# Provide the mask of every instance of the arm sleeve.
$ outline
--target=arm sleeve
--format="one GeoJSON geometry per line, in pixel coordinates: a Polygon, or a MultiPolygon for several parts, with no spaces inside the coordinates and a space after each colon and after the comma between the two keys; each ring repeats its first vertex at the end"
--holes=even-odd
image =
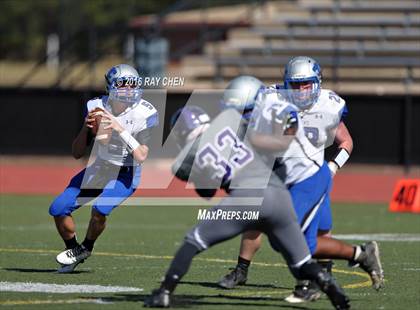
{"type": "Polygon", "coordinates": [[[194,156],[187,156],[185,159],[182,163],[177,165],[173,165],[172,170],[175,176],[181,180],[186,181],[188,181],[191,173],[194,162],[194,156]]]}
{"type": "Polygon", "coordinates": [[[194,164],[195,156],[198,144],[197,140],[191,144],[187,144],[184,148],[178,155],[175,160],[171,168],[173,174],[179,179],[184,181],[188,181],[191,173],[192,168],[194,164]]]}

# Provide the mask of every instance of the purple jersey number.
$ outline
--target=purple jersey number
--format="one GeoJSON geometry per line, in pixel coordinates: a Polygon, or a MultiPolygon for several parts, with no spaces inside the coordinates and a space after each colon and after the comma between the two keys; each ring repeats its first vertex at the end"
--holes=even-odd
{"type": "Polygon", "coordinates": [[[204,148],[200,150],[197,156],[198,167],[203,168],[209,165],[216,171],[211,178],[221,178],[225,181],[230,180],[234,174],[236,169],[242,168],[252,161],[254,157],[252,151],[243,143],[240,140],[234,132],[228,126],[220,132],[215,137],[214,145],[207,143],[204,148]],[[228,156],[224,156],[222,153],[228,152],[228,156]],[[229,150],[225,148],[230,147],[229,150]]]}
{"type": "Polygon", "coordinates": [[[209,142],[202,150],[198,153],[197,162],[200,168],[203,168],[209,165],[216,171],[212,177],[214,179],[221,178],[224,180],[230,180],[232,173],[232,168],[229,164],[218,152],[209,142]]]}
{"type": "Polygon", "coordinates": [[[241,168],[249,163],[253,158],[253,153],[243,144],[232,130],[228,126],[216,136],[216,145],[222,152],[226,147],[230,145],[234,154],[231,158],[231,162],[239,168],[241,168]]]}

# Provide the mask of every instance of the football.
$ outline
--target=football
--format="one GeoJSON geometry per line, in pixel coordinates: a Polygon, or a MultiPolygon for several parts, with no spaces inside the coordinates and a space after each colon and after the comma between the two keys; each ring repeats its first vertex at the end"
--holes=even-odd
{"type": "Polygon", "coordinates": [[[112,133],[112,129],[105,129],[103,128],[107,125],[101,123],[103,114],[104,114],[104,110],[98,107],[93,110],[89,113],[92,113],[94,119],[91,123],[92,126],[91,131],[93,136],[94,136],[96,137],[94,138],[102,143],[108,143],[111,137],[112,133]]]}

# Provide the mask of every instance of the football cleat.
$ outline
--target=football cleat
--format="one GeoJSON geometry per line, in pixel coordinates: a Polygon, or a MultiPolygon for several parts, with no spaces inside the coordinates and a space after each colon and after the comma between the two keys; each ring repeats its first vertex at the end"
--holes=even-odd
{"type": "Polygon", "coordinates": [[[246,283],[247,279],[247,270],[241,269],[243,268],[236,267],[228,274],[223,277],[218,283],[219,287],[227,289],[231,289],[238,285],[243,285],[246,283]]]}
{"type": "Polygon", "coordinates": [[[286,301],[290,303],[300,303],[314,301],[318,300],[321,296],[322,294],[318,286],[313,282],[308,280],[304,280],[302,281],[298,281],[298,284],[296,285],[294,290],[292,294],[285,298],[285,302],[286,301]]]}
{"type": "Polygon", "coordinates": [[[72,273],[74,270],[79,264],[84,262],[84,260],[83,260],[76,263],[68,265],[61,265],[61,267],[56,271],[59,273],[72,273]]]}
{"type": "Polygon", "coordinates": [[[145,307],[158,308],[165,308],[170,307],[170,292],[161,288],[152,291],[152,294],[145,299],[144,304],[145,307]]]}
{"type": "Polygon", "coordinates": [[[59,264],[64,265],[71,265],[80,263],[91,255],[91,252],[86,249],[83,245],[78,245],[74,248],[65,250],[57,255],[56,260],[59,264]]]}
{"type": "Polygon", "coordinates": [[[371,241],[360,246],[362,250],[361,254],[356,261],[362,269],[369,274],[372,282],[373,289],[380,290],[384,285],[384,276],[382,267],[380,259],[379,249],[377,244],[375,241],[371,241]]]}
{"type": "Polygon", "coordinates": [[[318,273],[316,281],[321,290],[326,294],[336,310],[343,310],[350,309],[350,300],[346,295],[343,289],[339,286],[331,275],[324,271],[318,273]]]}

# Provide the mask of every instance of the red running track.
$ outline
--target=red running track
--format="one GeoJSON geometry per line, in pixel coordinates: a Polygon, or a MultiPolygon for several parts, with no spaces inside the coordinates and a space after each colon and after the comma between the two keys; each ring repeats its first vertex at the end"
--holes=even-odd
{"type": "MultiPolygon", "coordinates": [[[[64,189],[73,175],[82,169],[83,165],[74,160],[55,158],[50,160],[45,158],[41,159],[26,157],[16,159],[7,157],[1,159],[0,168],[0,194],[49,194],[56,195],[64,189]]],[[[397,180],[404,177],[420,177],[420,168],[416,167],[406,176],[400,167],[384,166],[348,165],[340,170],[334,179],[334,184],[331,197],[333,202],[374,203],[388,203],[397,180]]],[[[146,166],[142,174],[142,180],[140,188],[135,192],[135,196],[160,197],[196,197],[194,190],[185,188],[187,184],[174,179],[170,183],[168,188],[153,189],[154,185],[163,183],[171,177],[168,161],[157,161],[146,166]],[[145,185],[150,188],[141,188],[145,185]]]]}

